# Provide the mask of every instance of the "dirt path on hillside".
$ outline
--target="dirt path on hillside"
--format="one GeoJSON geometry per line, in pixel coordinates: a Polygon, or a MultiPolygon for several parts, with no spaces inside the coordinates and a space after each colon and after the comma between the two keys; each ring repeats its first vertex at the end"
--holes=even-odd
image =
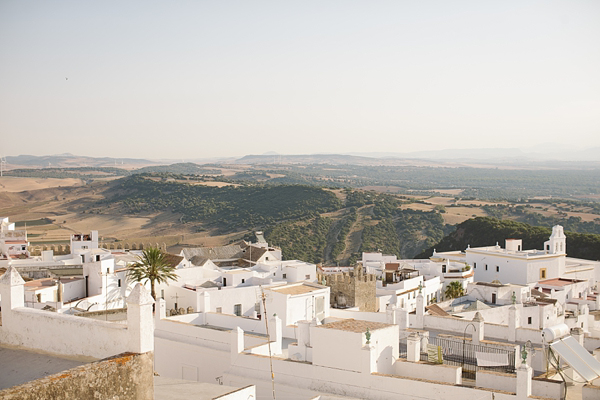
{"type": "Polygon", "coordinates": [[[366,205],[361,207],[357,211],[357,216],[356,220],[350,229],[349,233],[345,239],[345,247],[338,259],[339,259],[339,265],[347,267],[349,258],[351,257],[353,253],[358,252],[362,243],[362,233],[364,226],[365,217],[371,215],[374,205],[366,205]]]}

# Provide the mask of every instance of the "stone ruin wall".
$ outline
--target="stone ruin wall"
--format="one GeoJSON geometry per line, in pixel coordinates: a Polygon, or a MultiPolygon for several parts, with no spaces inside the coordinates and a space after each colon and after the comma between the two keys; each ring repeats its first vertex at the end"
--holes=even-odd
{"type": "MultiPolygon", "coordinates": [[[[111,242],[109,243],[99,243],[99,248],[110,250],[142,250],[145,248],[154,247],[158,247],[165,252],[167,247],[165,243],[160,244],[158,243],[143,243],[115,242],[111,242]]],[[[32,256],[41,256],[42,251],[53,250],[54,255],[66,255],[71,253],[70,245],[66,244],[63,245],[59,244],[53,244],[51,245],[33,245],[28,247],[29,254],[32,256]]]]}
{"type": "Polygon", "coordinates": [[[346,305],[349,307],[359,307],[360,311],[376,312],[376,276],[372,274],[363,274],[361,267],[356,267],[354,272],[345,272],[330,274],[317,274],[318,282],[325,280],[325,284],[331,288],[331,294],[330,298],[332,307],[336,302],[337,295],[341,293],[346,297],[346,305]]]}

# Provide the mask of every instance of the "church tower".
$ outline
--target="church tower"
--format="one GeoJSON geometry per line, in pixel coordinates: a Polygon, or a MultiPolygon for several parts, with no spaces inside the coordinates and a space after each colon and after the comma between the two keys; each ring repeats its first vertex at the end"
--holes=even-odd
{"type": "Polygon", "coordinates": [[[555,225],[552,229],[552,233],[548,241],[544,242],[544,249],[547,254],[566,254],[566,237],[563,230],[563,227],[559,225],[555,225]]]}

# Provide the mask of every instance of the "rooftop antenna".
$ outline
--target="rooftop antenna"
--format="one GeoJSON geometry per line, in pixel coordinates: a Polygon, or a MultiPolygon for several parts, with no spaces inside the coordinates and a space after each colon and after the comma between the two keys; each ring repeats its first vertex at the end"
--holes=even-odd
{"type": "Polygon", "coordinates": [[[266,298],[262,284],[260,287],[263,307],[264,313],[264,317],[266,328],[266,332],[268,344],[269,357],[271,377],[272,383],[272,389],[273,399],[276,399],[275,392],[274,377],[272,361],[272,357],[269,332],[268,321],[268,315],[266,307],[266,298]]]}

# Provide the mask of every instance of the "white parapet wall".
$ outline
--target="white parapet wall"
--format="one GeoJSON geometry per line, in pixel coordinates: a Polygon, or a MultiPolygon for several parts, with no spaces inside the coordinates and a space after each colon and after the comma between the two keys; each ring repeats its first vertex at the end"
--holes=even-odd
{"type": "MultiPolygon", "coordinates": [[[[510,374],[491,371],[478,370],[476,376],[476,386],[478,387],[496,390],[501,390],[507,392],[516,392],[517,384],[517,378],[515,374],[510,374]]],[[[547,379],[534,378],[532,381],[532,395],[537,397],[557,399],[564,397],[564,383],[565,382],[547,379]]]]}
{"type": "Polygon", "coordinates": [[[12,265],[0,280],[0,292],[6,300],[2,308],[2,326],[0,326],[0,342],[58,354],[84,356],[101,359],[125,352],[141,353],[152,351],[154,334],[152,314],[152,306],[153,300],[141,284],[136,286],[128,299],[128,321],[127,325],[23,307],[24,300],[23,291],[23,281],[12,265]]]}
{"type": "Polygon", "coordinates": [[[425,377],[434,377],[436,381],[453,384],[462,384],[462,367],[440,364],[433,364],[426,362],[410,362],[399,359],[395,362],[396,374],[402,377],[421,379],[425,377]]]}

